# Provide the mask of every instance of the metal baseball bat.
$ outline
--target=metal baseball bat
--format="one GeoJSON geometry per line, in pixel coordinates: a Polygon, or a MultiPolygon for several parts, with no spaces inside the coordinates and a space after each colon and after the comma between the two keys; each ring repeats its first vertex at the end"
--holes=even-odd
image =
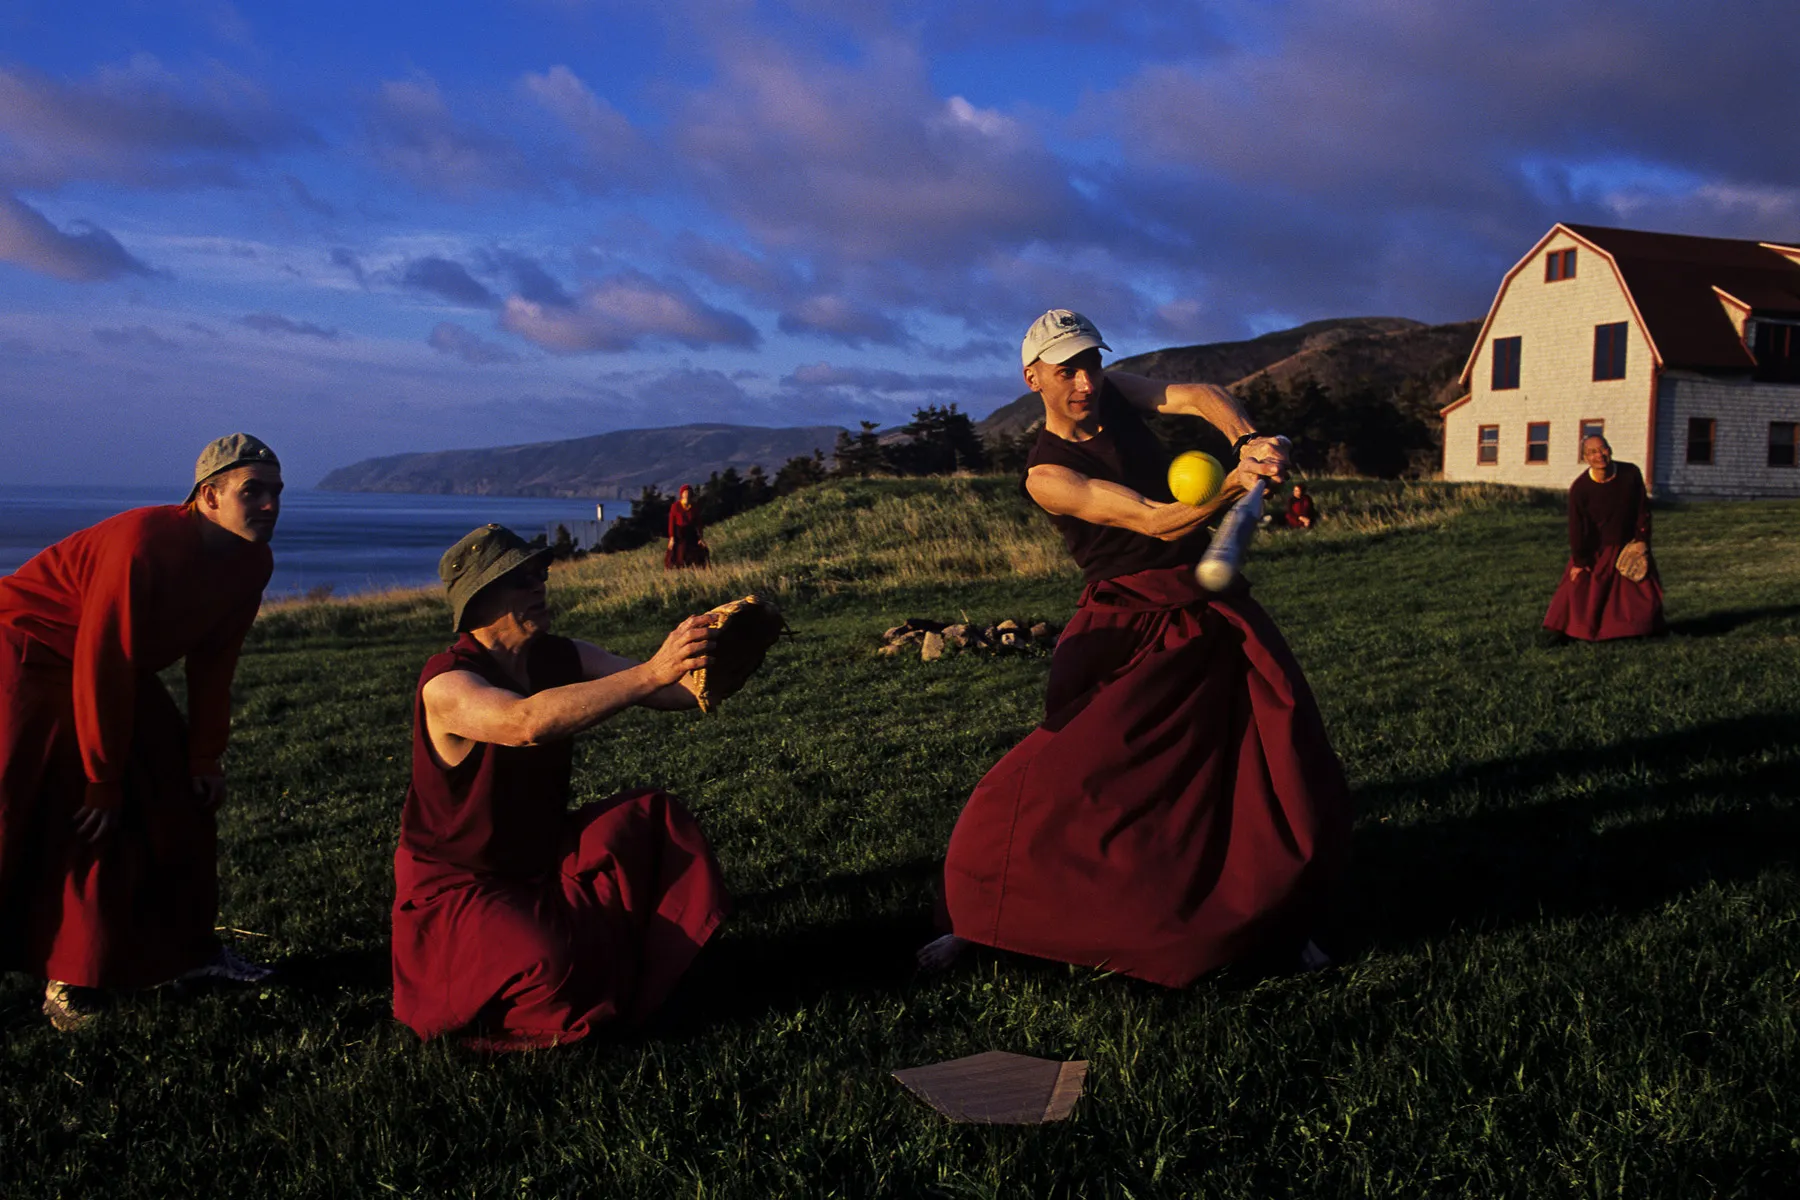
{"type": "Polygon", "coordinates": [[[1228,590],[1236,578],[1263,511],[1266,481],[1259,478],[1231,509],[1195,569],[1197,582],[1208,591],[1218,593],[1228,590]]]}

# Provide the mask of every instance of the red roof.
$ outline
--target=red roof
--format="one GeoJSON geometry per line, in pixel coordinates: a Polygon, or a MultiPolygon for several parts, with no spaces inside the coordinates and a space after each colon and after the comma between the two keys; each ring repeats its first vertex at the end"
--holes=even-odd
{"type": "Polygon", "coordinates": [[[1566,224],[1562,226],[1613,258],[1666,368],[1748,371],[1756,366],[1713,289],[1718,289],[1751,306],[1754,315],[1800,317],[1800,263],[1756,241],[1645,232],[1588,225],[1566,224]]]}

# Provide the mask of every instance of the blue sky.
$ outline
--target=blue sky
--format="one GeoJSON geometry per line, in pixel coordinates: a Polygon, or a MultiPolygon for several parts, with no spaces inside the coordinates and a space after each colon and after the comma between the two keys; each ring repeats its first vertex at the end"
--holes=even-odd
{"type": "Polygon", "coordinates": [[[7,0],[0,14],[0,483],[179,482],[205,439],[242,428],[275,444],[297,484],[365,456],[706,421],[767,425],[904,421],[921,404],[954,402],[979,417],[1019,392],[1017,338],[1044,307],[1073,306],[1095,318],[1118,353],[1250,335],[1325,316],[1397,315],[1435,322],[1481,316],[1503,271],[1557,219],[1789,242],[1800,236],[1800,87],[1791,62],[1800,16],[1792,2],[1582,4],[1328,0],[1148,4],[698,0],[256,4],[214,0],[7,0]]]}

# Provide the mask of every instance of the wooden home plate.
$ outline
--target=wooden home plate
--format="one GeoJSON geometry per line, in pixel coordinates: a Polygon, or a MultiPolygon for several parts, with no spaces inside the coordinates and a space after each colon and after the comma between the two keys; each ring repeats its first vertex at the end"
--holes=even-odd
{"type": "Polygon", "coordinates": [[[921,1100],[952,1121],[995,1124],[1034,1124],[1067,1119],[1082,1094],[1088,1061],[1059,1062],[998,1051],[991,1051],[968,1057],[894,1072],[893,1077],[921,1100]]]}

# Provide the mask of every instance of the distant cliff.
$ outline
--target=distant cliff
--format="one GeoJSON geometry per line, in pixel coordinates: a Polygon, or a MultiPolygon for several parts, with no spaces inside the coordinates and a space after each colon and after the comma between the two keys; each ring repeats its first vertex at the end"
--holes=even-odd
{"type": "Polygon", "coordinates": [[[600,498],[633,498],[648,484],[670,491],[684,483],[702,483],[712,472],[734,467],[740,472],[760,464],[771,477],[788,459],[821,450],[829,456],[841,428],[834,426],[771,428],[714,424],[697,424],[657,429],[626,430],[567,440],[496,448],[411,453],[364,460],[331,472],[319,484],[319,489],[336,491],[600,498]]]}
{"type": "MultiPolygon", "coordinates": [[[[1410,319],[1377,317],[1322,320],[1246,341],[1205,344],[1159,350],[1116,360],[1110,368],[1177,382],[1210,382],[1238,391],[1260,377],[1281,388],[1308,378],[1340,396],[1365,383],[1381,391],[1393,391],[1409,381],[1445,388],[1440,403],[1453,401],[1454,380],[1473,346],[1479,321],[1430,326],[1410,319]]],[[[1038,396],[1029,392],[995,410],[976,424],[983,436],[1015,435],[1042,424],[1043,408],[1038,396]]]]}

